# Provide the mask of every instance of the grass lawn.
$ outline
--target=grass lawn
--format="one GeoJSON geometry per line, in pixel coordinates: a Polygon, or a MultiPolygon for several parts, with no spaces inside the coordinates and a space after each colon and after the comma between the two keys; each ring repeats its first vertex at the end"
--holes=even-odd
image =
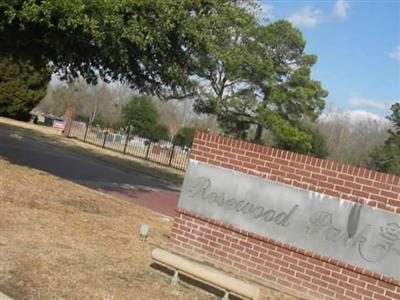
{"type": "MultiPolygon", "coordinates": [[[[0,291],[16,299],[164,299],[215,299],[214,295],[184,283],[172,289],[169,276],[151,267],[151,251],[156,247],[165,247],[172,224],[171,220],[132,203],[112,197],[37,170],[13,164],[0,157],[0,291]],[[139,226],[144,223],[150,224],[150,237],[146,242],[140,241],[138,237],[139,226]]],[[[18,133],[29,134],[45,143],[53,143],[73,151],[80,151],[97,156],[108,163],[118,164],[122,167],[138,169],[146,173],[153,174],[178,183],[182,178],[182,173],[146,162],[143,162],[73,140],[62,138],[53,129],[0,118],[0,125],[18,133]]],[[[278,300],[296,299],[273,290],[269,290],[263,299],[278,300]]]]}
{"type": "Polygon", "coordinates": [[[192,287],[180,286],[174,289],[169,286],[169,277],[163,273],[151,268],[150,252],[154,247],[166,245],[172,221],[131,203],[110,197],[39,171],[19,166],[0,160],[0,290],[16,299],[213,299],[212,295],[192,287]],[[139,226],[144,222],[150,225],[151,235],[147,241],[143,242],[138,239],[139,226]]]}
{"type": "Polygon", "coordinates": [[[76,152],[94,157],[109,164],[117,165],[119,168],[129,170],[134,169],[143,173],[158,177],[171,182],[180,186],[183,180],[184,172],[170,167],[164,166],[145,160],[106,149],[100,148],[96,146],[73,139],[62,137],[60,131],[53,128],[35,124],[13,120],[8,118],[0,117],[0,127],[6,128],[8,130],[25,135],[38,139],[43,143],[47,143],[52,144],[69,151],[76,152]]]}

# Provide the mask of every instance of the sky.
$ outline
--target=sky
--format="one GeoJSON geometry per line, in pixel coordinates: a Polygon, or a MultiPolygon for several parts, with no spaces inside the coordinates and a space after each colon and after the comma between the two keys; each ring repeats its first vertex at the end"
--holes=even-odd
{"type": "Polygon", "coordinates": [[[313,78],[320,81],[329,94],[327,98],[328,107],[353,112],[357,115],[377,116],[386,116],[390,114],[390,105],[400,100],[400,0],[315,0],[311,1],[299,0],[264,0],[259,2],[261,9],[260,16],[271,21],[286,19],[290,21],[301,30],[307,42],[306,52],[318,55],[318,62],[313,68],[313,78]]]}

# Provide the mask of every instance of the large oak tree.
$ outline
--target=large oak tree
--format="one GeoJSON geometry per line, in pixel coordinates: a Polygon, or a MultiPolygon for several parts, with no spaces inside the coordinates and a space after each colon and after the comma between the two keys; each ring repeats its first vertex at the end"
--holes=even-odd
{"type": "Polygon", "coordinates": [[[245,11],[233,1],[203,0],[126,0],[122,1],[106,0],[73,0],[69,1],[59,0],[40,1],[34,0],[0,0],[0,54],[23,57],[40,64],[51,63],[55,70],[66,76],[73,76],[79,74],[90,82],[96,81],[97,76],[110,80],[123,80],[143,92],[152,93],[159,93],[169,88],[171,93],[184,90],[190,83],[189,77],[196,72],[198,54],[208,52],[214,40],[203,28],[213,26],[212,22],[217,19],[230,20],[230,14],[237,10],[245,11]]]}

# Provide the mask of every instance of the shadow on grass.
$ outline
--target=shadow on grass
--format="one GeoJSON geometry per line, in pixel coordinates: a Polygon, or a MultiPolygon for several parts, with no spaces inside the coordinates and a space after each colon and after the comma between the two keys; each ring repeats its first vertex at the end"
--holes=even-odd
{"type": "MultiPolygon", "coordinates": [[[[183,172],[165,167],[163,167],[151,162],[143,160],[143,163],[139,158],[133,157],[131,159],[117,156],[122,155],[111,150],[102,149],[95,146],[91,146],[75,139],[68,139],[61,136],[46,134],[34,129],[24,128],[8,124],[0,123],[0,135],[19,135],[23,137],[23,139],[30,139],[43,146],[50,145],[66,153],[76,155],[83,159],[94,160],[110,167],[115,168],[128,173],[130,172],[134,172],[152,176],[175,185],[180,186],[183,181],[183,172]],[[103,151],[108,153],[103,153],[103,151]]],[[[0,152],[1,155],[12,162],[23,165],[27,165],[25,164],[14,160],[3,153],[0,152]]],[[[13,143],[17,143],[22,141],[15,140],[13,143]]],[[[47,151],[49,149],[42,149],[47,151]]],[[[50,173],[54,172],[48,171],[50,173]]]]}

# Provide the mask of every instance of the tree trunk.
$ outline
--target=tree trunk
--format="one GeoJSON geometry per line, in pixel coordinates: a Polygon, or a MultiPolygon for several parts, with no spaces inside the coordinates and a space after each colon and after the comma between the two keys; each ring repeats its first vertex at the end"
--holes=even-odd
{"type": "Polygon", "coordinates": [[[254,137],[253,142],[259,144],[261,143],[261,139],[263,130],[263,126],[259,124],[257,124],[257,127],[256,132],[254,137]]]}

